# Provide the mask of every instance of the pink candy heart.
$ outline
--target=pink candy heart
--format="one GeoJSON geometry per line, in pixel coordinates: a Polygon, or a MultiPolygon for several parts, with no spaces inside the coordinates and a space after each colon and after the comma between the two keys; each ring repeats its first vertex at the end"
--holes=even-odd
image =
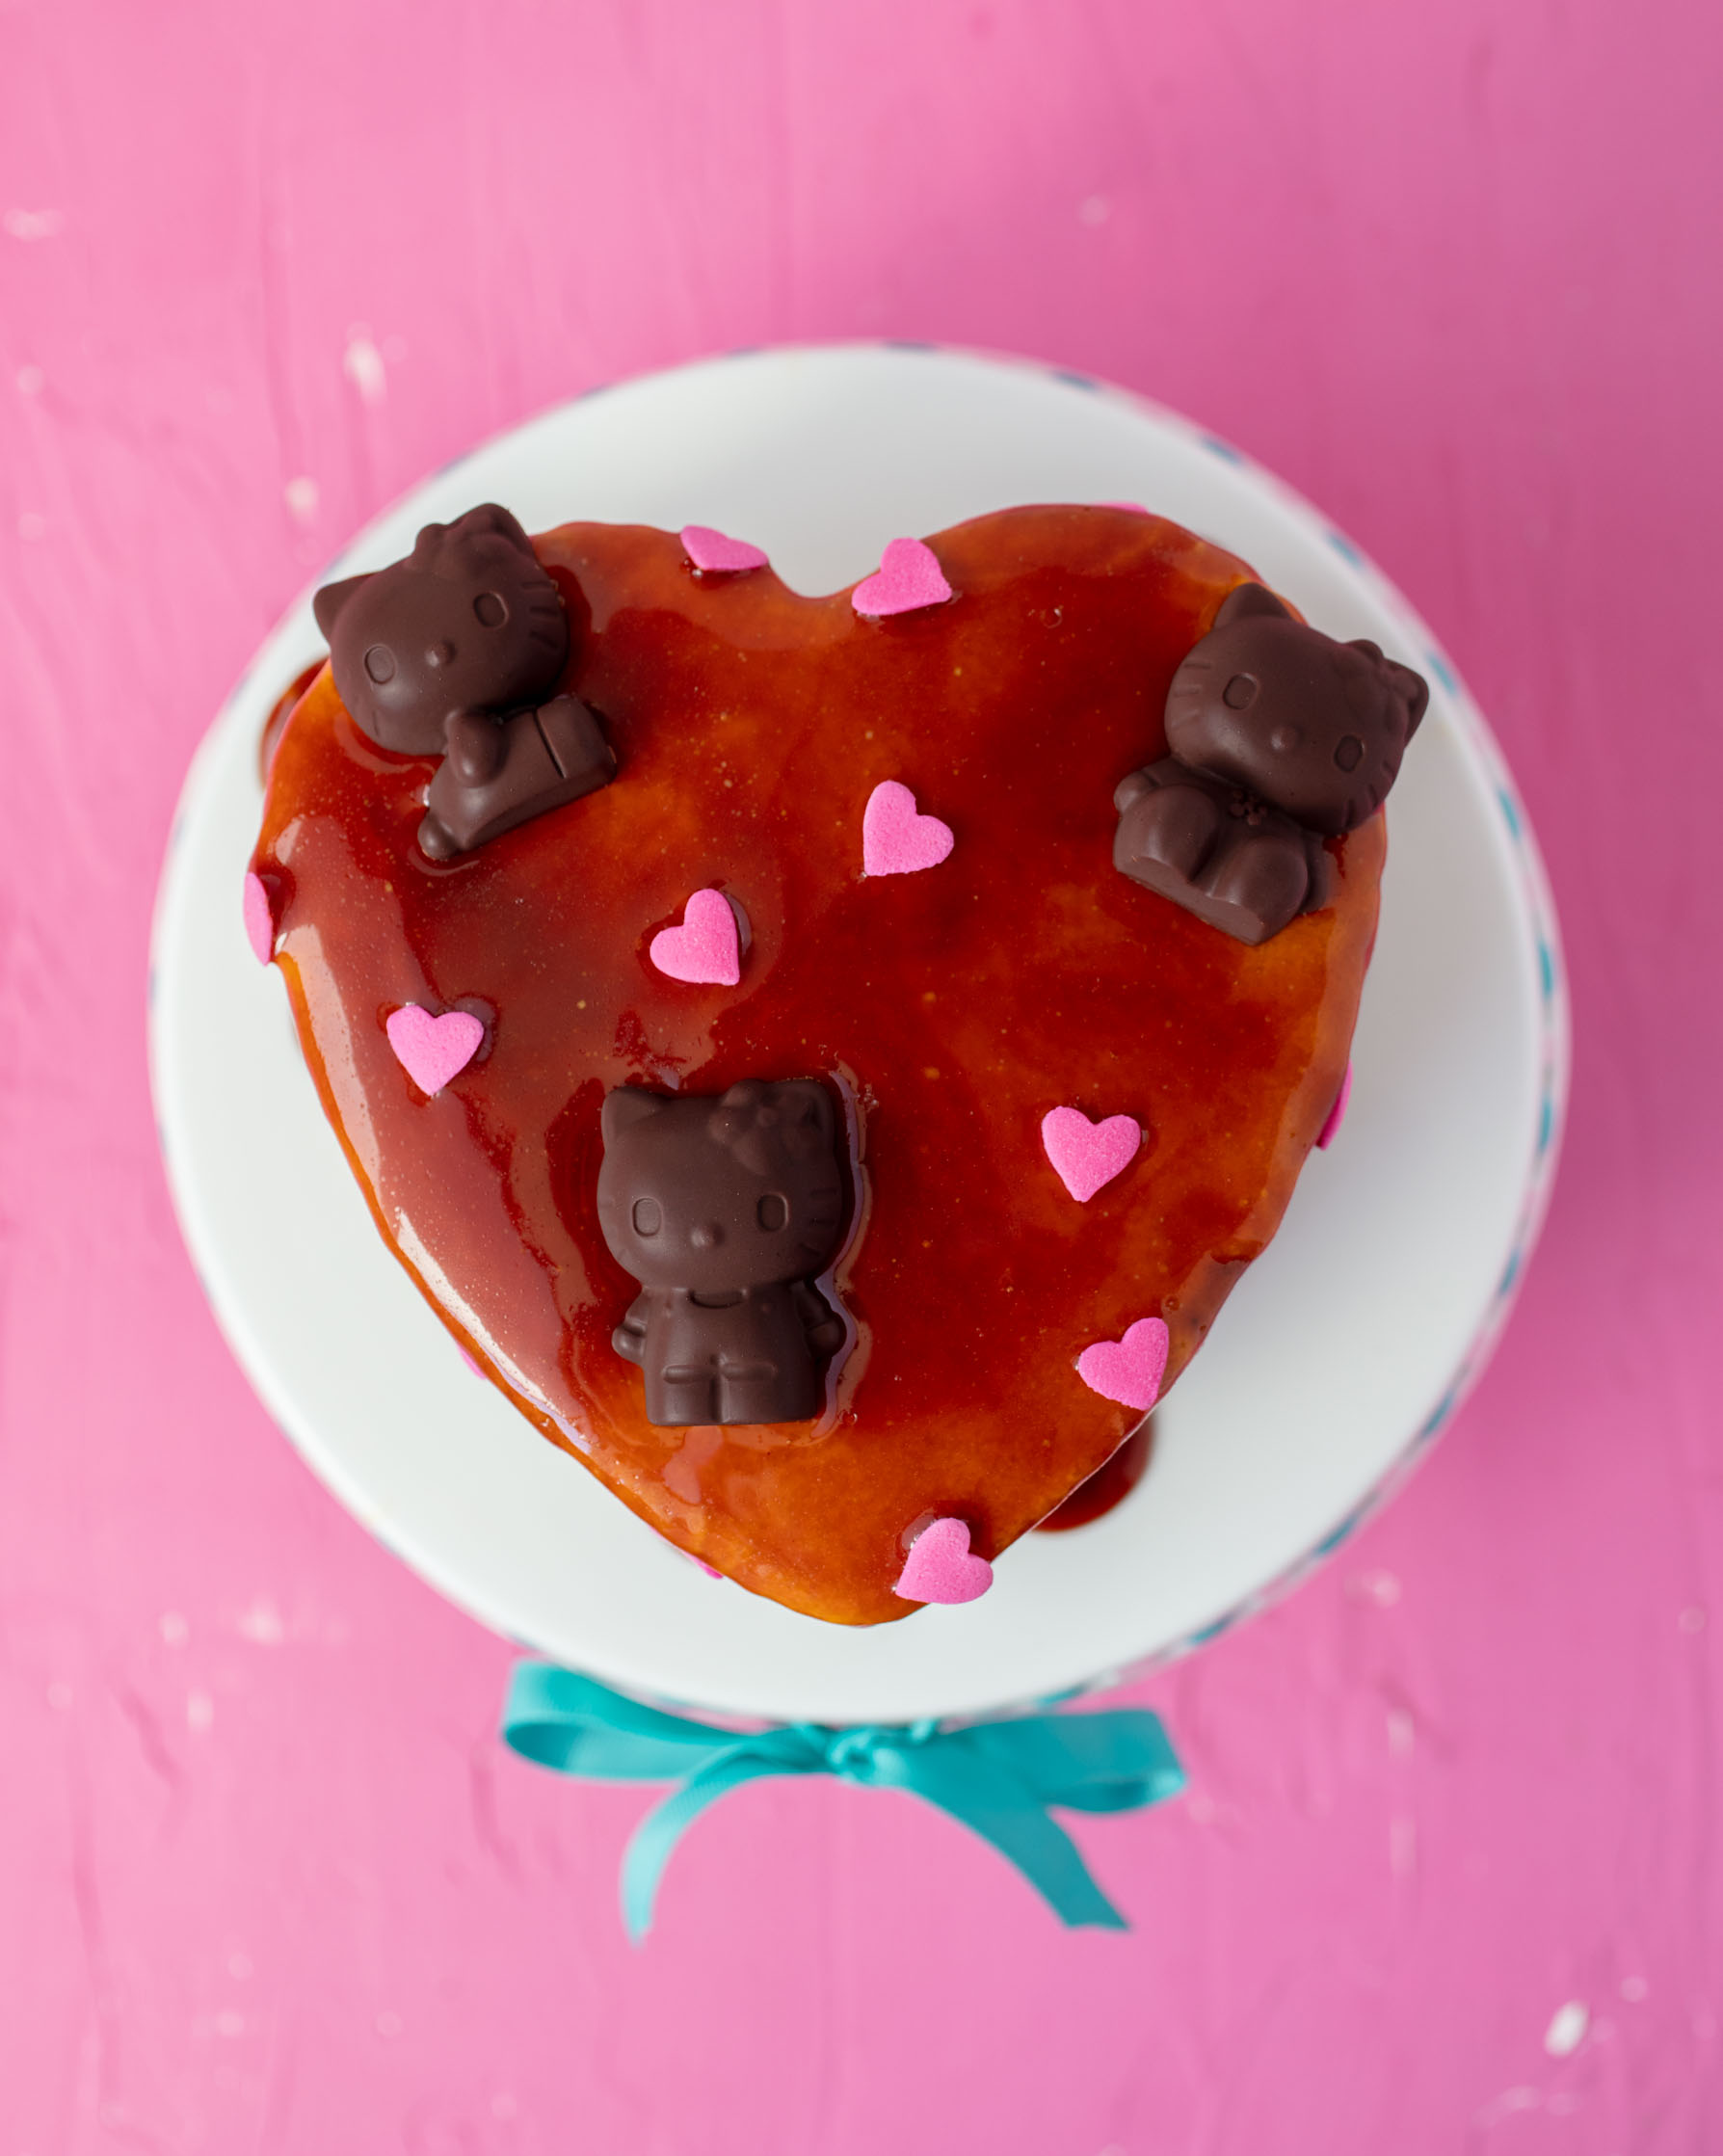
{"type": "Polygon", "coordinates": [[[1102,507],[1146,516],[1151,513],[1141,504],[1129,501],[1107,501],[1099,505],[1102,507]]]}
{"type": "Polygon", "coordinates": [[[267,965],[273,957],[275,931],[273,911],[266,886],[254,872],[248,872],[245,879],[243,898],[243,918],[246,935],[258,963],[267,965]]]}
{"type": "Polygon", "coordinates": [[[690,561],[697,570],[706,572],[739,573],[768,566],[769,558],[765,552],[748,543],[733,539],[713,528],[692,524],[682,528],[679,537],[690,561]]]}
{"type": "Polygon", "coordinates": [[[918,812],[913,791],[897,781],[886,781],[875,786],[864,809],[862,830],[864,874],[871,876],[915,872],[939,865],[951,853],[956,839],[950,827],[938,817],[918,812]]]}
{"type": "Polygon", "coordinates": [[[484,1025],[475,1015],[458,1009],[437,1015],[411,1003],[390,1013],[384,1025],[390,1047],[411,1078],[428,1096],[437,1095],[471,1060],[484,1040],[484,1025]]]}
{"type": "Polygon", "coordinates": [[[993,1565],[970,1552],[970,1530],[965,1521],[954,1517],[937,1518],[915,1537],[893,1591],[900,1598],[918,1603],[963,1604],[978,1598],[993,1584],[993,1565]]]}
{"type": "Polygon", "coordinates": [[[953,593],[932,549],[917,539],[891,540],[884,549],[880,570],[858,584],[851,593],[853,609],[860,615],[877,619],[945,602],[953,593]]]}
{"type": "Polygon", "coordinates": [[[1127,1166],[1141,1145],[1142,1130],[1132,1117],[1118,1113],[1096,1124],[1076,1108],[1062,1106],[1049,1110],[1041,1123],[1041,1136],[1049,1160],[1074,1198],[1083,1204],[1127,1166]]]}
{"type": "Polygon", "coordinates": [[[1146,1413],[1157,1399],[1169,1351],[1168,1326],[1159,1318],[1138,1319],[1127,1328],[1121,1341],[1096,1343],[1083,1349],[1076,1362],[1077,1372],[1085,1384],[1097,1394],[1146,1413]]]}
{"type": "Polygon", "coordinates": [[[1322,1149],[1328,1148],[1339,1133],[1346,1112],[1353,1082],[1352,1067],[1349,1061],[1339,1093],[1315,1140],[1315,1145],[1322,1149]]]}
{"type": "Polygon", "coordinates": [[[740,979],[740,945],[735,914],[720,890],[708,888],[694,892],[686,903],[682,924],[661,930],[650,940],[649,956],[654,967],[667,976],[686,983],[736,986],[740,979]]]}

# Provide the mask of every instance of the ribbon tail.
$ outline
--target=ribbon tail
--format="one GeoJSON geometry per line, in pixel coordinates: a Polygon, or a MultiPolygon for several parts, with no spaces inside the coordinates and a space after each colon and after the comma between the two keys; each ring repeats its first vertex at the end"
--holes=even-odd
{"type": "Polygon", "coordinates": [[[930,1754],[904,1761],[908,1770],[894,1783],[942,1809],[991,1844],[1026,1878],[1067,1927],[1129,1930],[1128,1922],[1100,1888],[1074,1840],[1045,1810],[1042,1800],[1027,1784],[997,1770],[977,1774],[959,1757],[943,1760],[930,1754]]]}
{"type": "Polygon", "coordinates": [[[1187,1779],[1160,1717],[1148,1710],[1125,1709],[1075,1715],[1042,1716],[976,1724],[948,1733],[941,1747],[972,1752],[995,1773],[1002,1771],[1021,1778],[1047,1806],[1101,1813],[1135,1809],[1164,1801],[1184,1790],[1187,1779]]]}
{"type": "Polygon", "coordinates": [[[684,1832],[702,1813],[725,1794],[753,1780],[807,1770],[786,1759],[735,1750],[702,1767],[645,1817],[635,1831],[624,1853],[620,1881],[623,1919],[631,1942],[639,1944],[650,1928],[658,1887],[669,1858],[684,1832]]]}

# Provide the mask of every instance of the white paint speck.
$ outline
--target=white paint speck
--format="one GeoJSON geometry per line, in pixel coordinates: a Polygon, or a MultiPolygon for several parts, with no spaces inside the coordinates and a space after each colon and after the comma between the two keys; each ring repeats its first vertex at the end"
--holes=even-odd
{"type": "Polygon", "coordinates": [[[190,1634],[189,1622],[182,1613],[171,1610],[162,1613],[159,1620],[160,1634],[165,1644],[177,1650],[187,1643],[190,1634]]]}
{"type": "Polygon", "coordinates": [[[63,1681],[53,1681],[46,1687],[46,1697],[50,1708],[57,1712],[66,1712],[72,1704],[73,1694],[70,1685],[63,1681]]]}
{"type": "Polygon", "coordinates": [[[17,529],[20,539],[30,542],[40,541],[44,535],[47,527],[45,518],[38,512],[23,512],[17,518],[17,529]]]}
{"type": "Polygon", "coordinates": [[[278,1646],[285,1637],[285,1629],[279,1613],[273,1602],[266,1597],[258,1596],[238,1621],[238,1629],[242,1636],[253,1643],[263,1646],[278,1646]]]}
{"type": "Polygon", "coordinates": [[[1584,2038],[1590,2020],[1589,2010],[1585,2004],[1577,2000],[1567,2002],[1556,2010],[1545,2034],[1544,2048],[1551,2057],[1563,2058],[1572,2054],[1584,2038]]]}
{"type": "Polygon", "coordinates": [[[300,475],[287,480],[283,490],[285,504],[294,520],[303,526],[310,524],[316,518],[320,502],[320,488],[315,478],[308,475],[300,475]]]}
{"type": "Polygon", "coordinates": [[[225,2038],[235,2038],[243,2035],[246,2026],[244,2013],[228,2008],[217,2013],[214,2024],[217,2034],[225,2038]]]}
{"type": "Polygon", "coordinates": [[[1647,1980],[1641,1975],[1629,1975],[1622,1980],[1619,1988],[1621,1997],[1627,2002],[1635,2004],[1640,2003],[1648,1996],[1649,1986],[1647,1980]]]}
{"type": "Polygon", "coordinates": [[[194,1690],[187,1695],[186,1716],[188,1726],[194,1733],[201,1734],[207,1732],[213,1725],[215,1711],[214,1701],[208,1693],[200,1690],[194,1690]]]}
{"type": "Polygon", "coordinates": [[[378,2036],[387,2038],[393,2038],[401,2034],[403,2026],[402,2017],[396,2012],[385,2010],[377,2015],[375,2025],[378,2036]]]}
{"type": "Polygon", "coordinates": [[[355,325],[351,330],[343,358],[344,370],[366,404],[374,405],[382,402],[386,393],[386,368],[382,353],[363,325],[355,325]]]}
{"type": "Polygon", "coordinates": [[[1379,1608],[1392,1608],[1401,1600],[1402,1585],[1397,1576],[1386,1570],[1378,1570],[1360,1575],[1350,1583],[1350,1590],[1357,1598],[1370,1603],[1379,1608]]]}
{"type": "Polygon", "coordinates": [[[1086,226],[1097,226],[1105,223],[1111,214],[1111,202],[1105,196],[1094,195],[1083,200],[1078,206],[1077,215],[1080,222],[1086,226]]]}
{"type": "Polygon", "coordinates": [[[20,241],[29,242],[50,239],[60,231],[64,223],[64,213],[55,209],[30,210],[19,207],[13,207],[6,210],[0,221],[9,236],[20,241]]]}
{"type": "Polygon", "coordinates": [[[1395,1877],[1408,1877],[1417,1868],[1417,1824],[1412,1818],[1395,1818],[1390,1822],[1390,1852],[1391,1870],[1395,1877]]]}
{"type": "Polygon", "coordinates": [[[26,364],[18,369],[15,376],[15,383],[19,393],[27,397],[36,397],[44,386],[44,376],[40,367],[33,364],[26,364]]]}
{"type": "Polygon", "coordinates": [[[1389,1711],[1387,1717],[1387,1735],[1390,1753],[1394,1758],[1403,1759],[1412,1756],[1416,1742],[1416,1726],[1412,1715],[1401,1708],[1389,1711]]]}
{"type": "Polygon", "coordinates": [[[1493,2127],[1516,2113],[1538,2110],[1542,2103],[1541,2092],[1535,2088],[1521,2086],[1506,2089],[1484,2105],[1473,2116],[1472,2125],[1481,2128],[1493,2127]]]}
{"type": "Polygon", "coordinates": [[[230,1977],[241,1982],[249,1980],[253,1972],[253,1965],[249,1956],[242,1952],[236,1952],[229,1956],[226,1966],[230,1977]]]}
{"type": "Polygon", "coordinates": [[[1687,1634],[1695,1634],[1704,1630],[1707,1622],[1707,1612],[1703,1607],[1691,1606],[1683,1610],[1678,1620],[1681,1631],[1687,1634]]]}

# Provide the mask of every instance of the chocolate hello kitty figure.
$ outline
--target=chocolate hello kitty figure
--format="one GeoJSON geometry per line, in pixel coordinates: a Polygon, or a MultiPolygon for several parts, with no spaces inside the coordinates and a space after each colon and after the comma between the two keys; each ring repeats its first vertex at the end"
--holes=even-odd
{"type": "Polygon", "coordinates": [[[844,1341],[845,1325],[811,1282],[836,1257],[843,1236],[844,1202],[833,1101],[818,1081],[746,1081],[716,1097],[673,1098],[627,1086],[609,1093],[600,1111],[605,1153],[596,1184],[600,1227],[611,1252],[644,1288],[612,1336],[616,1352],[644,1370],[648,1421],[664,1426],[796,1422],[814,1418],[823,1406],[822,1368],[844,1341]]]}
{"type": "Polygon", "coordinates": [[[1427,683],[1366,639],[1342,644],[1297,621],[1262,585],[1244,584],[1228,595],[1209,632],[1197,643],[1175,674],[1165,707],[1169,756],[1121,781],[1113,799],[1120,815],[1112,858],[1119,871],[1246,945],[1260,945],[1329,896],[1325,839],[1355,829],[1380,809],[1428,702],[1427,683]]]}
{"type": "Polygon", "coordinates": [[[570,694],[545,701],[569,660],[570,629],[561,594],[539,563],[523,528],[506,509],[489,503],[449,523],[422,527],[411,555],[380,572],[324,587],[314,596],[314,616],[329,644],[334,682],[354,721],[378,745],[409,755],[443,757],[429,792],[419,843],[433,859],[445,860],[609,783],[616,762],[595,715],[570,694]]]}

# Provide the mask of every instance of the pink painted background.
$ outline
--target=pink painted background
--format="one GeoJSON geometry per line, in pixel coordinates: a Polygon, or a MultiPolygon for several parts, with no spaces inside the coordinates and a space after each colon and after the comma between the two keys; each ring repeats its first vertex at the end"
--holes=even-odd
{"type": "Polygon", "coordinates": [[[1715,1364],[1723,1305],[1718,685],[1719,16],[1700,0],[877,0],[848,8],[801,0],[0,0],[0,2156],[130,2150],[312,2156],[1681,2156],[1723,2147],[1723,1852],[1718,1844],[1723,1450],[1715,1364]],[[565,1785],[500,1752],[492,1731],[510,1656],[350,1524],[268,1423],[219,1341],[177,1238],[153,1144],[143,1048],[146,916],[175,794],[194,745],[271,620],[361,519],[472,440],[593,383],[732,345],[862,333],[926,336],[1028,352],[1146,389],[1235,439],[1322,503],[1415,596],[1494,715],[1543,837],[1564,916],[1577,1016],[1577,1089],[1563,1181],[1517,1318],[1483,1387],[1403,1497],[1288,1604],[1151,1685],[1194,1775],[1188,1802],[1078,1830],[1134,1933],[1066,1936],[994,1855],[915,1804],[831,1785],[765,1786],[717,1810],[678,1854],[649,1947],[623,1943],[613,1880],[642,1794],[565,1785]]]}

